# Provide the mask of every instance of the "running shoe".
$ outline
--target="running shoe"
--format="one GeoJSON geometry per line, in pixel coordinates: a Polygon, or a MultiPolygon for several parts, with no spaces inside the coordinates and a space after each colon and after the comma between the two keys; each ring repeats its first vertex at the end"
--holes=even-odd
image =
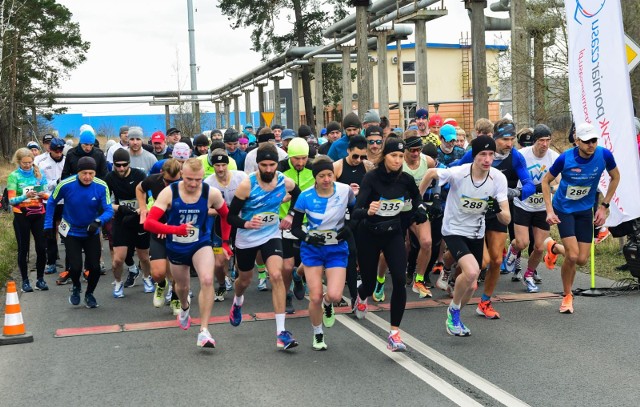
{"type": "Polygon", "coordinates": [[[298,300],[303,300],[305,295],[305,288],[303,280],[301,276],[299,276],[296,269],[294,269],[293,272],[293,293],[298,300]]]}
{"type": "Polygon", "coordinates": [[[337,307],[345,307],[349,305],[349,303],[343,298],[341,298],[338,302],[334,304],[337,307]]]}
{"type": "Polygon", "coordinates": [[[514,282],[518,282],[522,280],[521,275],[521,268],[515,268],[513,273],[511,277],[511,281],[514,282]]]}
{"type": "Polygon", "coordinates": [[[327,345],[324,341],[324,334],[320,333],[321,334],[314,334],[312,346],[313,350],[318,351],[322,351],[327,350],[327,345]]]}
{"type": "Polygon", "coordinates": [[[449,335],[465,337],[463,336],[470,336],[470,330],[461,322],[460,317],[460,309],[453,309],[448,306],[447,311],[446,330],[449,335]]]}
{"type": "Polygon", "coordinates": [[[548,269],[553,270],[555,267],[558,256],[558,254],[554,254],[552,251],[553,246],[557,243],[550,237],[548,237],[545,241],[547,252],[544,257],[544,262],[548,269]]]}
{"type": "Polygon", "coordinates": [[[80,297],[81,287],[79,286],[73,286],[71,290],[71,294],[69,297],[69,303],[72,305],[76,306],[80,304],[80,297]]]}
{"type": "Polygon", "coordinates": [[[34,291],[28,279],[24,280],[21,287],[21,291],[24,292],[32,292],[34,291]]]}
{"type": "Polygon", "coordinates": [[[257,290],[260,291],[267,291],[268,289],[267,283],[267,279],[265,278],[260,278],[257,286],[257,290]]]}
{"type": "Polygon", "coordinates": [[[150,275],[149,277],[144,277],[143,280],[144,292],[147,293],[152,293],[156,290],[155,289],[153,280],[150,275]]]}
{"type": "Polygon", "coordinates": [[[448,281],[450,273],[451,272],[443,269],[440,271],[440,275],[436,283],[436,287],[444,291],[446,291],[448,286],[448,281]]]}
{"type": "Polygon", "coordinates": [[[444,267],[444,263],[439,261],[436,261],[432,269],[432,274],[440,274],[442,271],[444,267]]]}
{"type": "Polygon", "coordinates": [[[538,274],[537,270],[534,270],[534,274],[533,278],[536,284],[540,284],[542,281],[541,277],[538,274]]]}
{"type": "Polygon", "coordinates": [[[185,309],[187,310],[181,309],[179,315],[177,316],[177,320],[181,329],[186,330],[188,330],[191,324],[190,309],[190,308],[185,309]]]}
{"type": "Polygon", "coordinates": [[[85,281],[88,281],[90,272],[88,271],[90,270],[85,269],[82,274],[83,277],[85,281]]]}
{"type": "Polygon", "coordinates": [[[60,273],[58,278],[56,281],[56,285],[63,285],[67,284],[71,282],[71,279],[70,272],[66,270],[60,273]]]}
{"type": "Polygon", "coordinates": [[[491,303],[491,299],[486,301],[480,301],[476,309],[476,314],[483,316],[488,319],[499,319],[500,315],[493,307],[491,303]]]}
{"type": "Polygon", "coordinates": [[[104,262],[100,262],[100,274],[102,275],[106,275],[107,271],[105,265],[105,263],[104,262]]]}
{"type": "Polygon", "coordinates": [[[336,316],[334,309],[333,304],[323,305],[323,315],[322,317],[324,326],[328,328],[332,327],[333,326],[335,322],[336,316]]]}
{"type": "Polygon", "coordinates": [[[173,296],[173,290],[172,283],[169,281],[167,281],[168,287],[168,289],[166,289],[165,297],[164,301],[165,305],[169,305],[171,304],[171,300],[173,296]]]}
{"type": "Polygon", "coordinates": [[[231,325],[235,327],[239,326],[242,321],[242,306],[236,305],[234,300],[231,307],[229,315],[229,321],[231,325]]]}
{"type": "Polygon", "coordinates": [[[277,336],[277,348],[284,349],[282,350],[287,350],[292,348],[298,346],[298,342],[293,338],[291,332],[284,330],[286,331],[281,331],[277,336]]]}
{"type": "Polygon", "coordinates": [[[564,296],[560,307],[559,310],[560,313],[571,314],[574,312],[573,303],[573,294],[569,294],[564,296]]]}
{"type": "Polygon", "coordinates": [[[608,228],[602,227],[601,227],[599,232],[596,237],[595,242],[595,244],[599,244],[600,243],[609,237],[611,234],[608,228]]]}
{"type": "Polygon", "coordinates": [[[86,308],[96,308],[99,306],[94,296],[90,293],[86,293],[85,296],[84,300],[86,308]]]}
{"type": "Polygon", "coordinates": [[[373,296],[372,296],[374,301],[378,302],[382,302],[385,300],[384,283],[380,283],[376,280],[375,290],[374,288],[373,296]]]}
{"type": "Polygon", "coordinates": [[[293,294],[289,290],[286,295],[285,312],[287,314],[293,314],[295,313],[295,309],[293,305],[293,294]]]}
{"type": "Polygon", "coordinates": [[[529,276],[531,277],[525,277],[522,281],[526,288],[526,292],[531,293],[535,293],[539,292],[539,288],[535,283],[533,276],[529,276]]]}
{"type": "Polygon", "coordinates": [[[138,277],[140,273],[137,267],[138,266],[133,265],[128,268],[128,275],[123,287],[127,288],[135,286],[135,282],[138,277]]]}
{"type": "Polygon", "coordinates": [[[123,287],[124,289],[124,283],[122,282],[118,282],[116,281],[114,285],[113,292],[113,297],[116,298],[123,298],[124,296],[124,292],[123,287]]]}
{"type": "Polygon", "coordinates": [[[356,317],[359,319],[365,319],[366,317],[367,309],[368,307],[366,298],[364,301],[360,300],[360,299],[359,295],[356,295],[355,308],[354,306],[356,317]]]}
{"type": "Polygon", "coordinates": [[[41,291],[45,291],[49,290],[48,286],[45,281],[41,278],[42,279],[37,279],[35,286],[36,289],[41,291]]]}
{"type": "Polygon", "coordinates": [[[226,292],[226,287],[224,286],[220,286],[216,289],[215,294],[214,302],[220,302],[224,301],[226,292]]]}
{"type": "Polygon", "coordinates": [[[159,308],[163,305],[165,300],[164,298],[164,294],[167,284],[168,284],[166,280],[165,281],[165,286],[163,287],[159,286],[156,282],[155,286],[155,290],[153,298],[153,303],[154,307],[159,308]]]}
{"type": "Polygon", "coordinates": [[[518,254],[517,252],[514,252],[512,246],[508,246],[510,247],[507,250],[507,255],[504,257],[502,267],[505,270],[509,273],[513,273],[514,269],[515,269],[516,261],[518,254]]]}
{"type": "Polygon", "coordinates": [[[234,287],[233,281],[229,276],[225,276],[225,287],[226,291],[233,291],[234,287]]]}
{"type": "Polygon", "coordinates": [[[387,348],[393,352],[405,352],[407,348],[400,337],[399,331],[394,334],[388,336],[387,348]]]}
{"type": "Polygon", "coordinates": [[[172,309],[172,313],[174,316],[178,316],[180,314],[181,308],[181,304],[179,300],[177,299],[170,301],[170,308],[172,309]]]}
{"type": "Polygon", "coordinates": [[[197,345],[198,347],[207,348],[215,348],[216,343],[215,341],[208,330],[208,329],[204,328],[199,332],[197,340],[197,345]]]}
{"type": "Polygon", "coordinates": [[[419,294],[419,298],[431,298],[432,294],[430,290],[425,286],[424,282],[420,282],[416,281],[413,285],[412,291],[419,294]]]}
{"type": "Polygon", "coordinates": [[[45,266],[44,274],[55,274],[56,272],[56,265],[54,264],[50,264],[45,266]]]}

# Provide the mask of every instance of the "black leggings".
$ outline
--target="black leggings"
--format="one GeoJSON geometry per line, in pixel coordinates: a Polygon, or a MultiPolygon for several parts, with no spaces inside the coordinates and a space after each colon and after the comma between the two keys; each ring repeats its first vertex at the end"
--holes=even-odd
{"type": "Polygon", "coordinates": [[[30,236],[33,234],[36,252],[36,270],[38,279],[43,278],[46,259],[46,240],[43,235],[44,223],[44,214],[36,214],[27,216],[22,213],[14,213],[13,225],[18,246],[18,264],[23,281],[28,280],[28,255],[30,248],[30,236]]]}
{"type": "Polygon", "coordinates": [[[100,234],[84,237],[67,236],[65,239],[65,248],[69,265],[69,270],[71,278],[75,287],[80,287],[80,278],[83,264],[82,257],[83,249],[85,254],[85,267],[89,272],[88,283],[86,293],[93,293],[96,287],[100,277],[100,263],[101,247],[100,234]]]}
{"type": "Polygon", "coordinates": [[[358,250],[358,259],[362,283],[358,289],[359,297],[365,299],[373,294],[375,287],[380,252],[384,254],[391,274],[393,287],[390,305],[390,326],[399,327],[404,313],[406,303],[405,270],[407,263],[407,259],[404,242],[404,235],[402,230],[380,234],[372,234],[365,222],[360,222],[356,239],[358,250]]]}
{"type": "Polygon", "coordinates": [[[354,299],[357,294],[357,255],[356,244],[353,230],[347,225],[345,225],[346,230],[345,239],[347,242],[349,249],[348,260],[346,272],[346,279],[347,285],[351,299],[354,299]]]}

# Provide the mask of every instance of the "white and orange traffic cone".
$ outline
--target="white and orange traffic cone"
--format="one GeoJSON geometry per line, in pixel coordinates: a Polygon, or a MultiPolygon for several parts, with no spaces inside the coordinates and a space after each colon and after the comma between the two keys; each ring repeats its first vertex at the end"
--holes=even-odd
{"type": "Polygon", "coordinates": [[[15,281],[9,281],[7,284],[5,319],[2,336],[0,334],[0,345],[4,345],[33,342],[33,337],[31,333],[26,331],[22,315],[17,292],[15,281]]]}

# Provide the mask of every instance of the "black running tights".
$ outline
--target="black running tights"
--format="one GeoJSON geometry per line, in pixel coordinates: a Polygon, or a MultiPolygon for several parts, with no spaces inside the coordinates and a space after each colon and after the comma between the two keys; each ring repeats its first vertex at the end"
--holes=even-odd
{"type": "Polygon", "coordinates": [[[100,267],[101,243],[99,234],[95,234],[87,237],[83,237],[67,236],[65,240],[65,248],[69,265],[69,270],[74,287],[80,287],[80,278],[83,266],[82,255],[84,249],[85,256],[85,267],[89,272],[88,283],[86,293],[93,293],[96,287],[100,277],[100,267]]]}
{"type": "Polygon", "coordinates": [[[30,248],[30,236],[33,234],[36,252],[36,270],[38,279],[43,278],[46,259],[46,240],[43,235],[44,223],[44,214],[35,214],[27,216],[22,213],[14,213],[13,225],[18,246],[18,264],[23,281],[28,279],[28,255],[30,248]]]}

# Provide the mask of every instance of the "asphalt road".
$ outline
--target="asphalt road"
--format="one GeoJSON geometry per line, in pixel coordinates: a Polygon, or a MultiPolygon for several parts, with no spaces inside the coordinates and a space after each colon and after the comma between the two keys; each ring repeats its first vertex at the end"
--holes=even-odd
{"type": "MultiPolygon", "coordinates": [[[[226,322],[232,296],[214,306],[215,323],[209,327],[218,347],[204,350],[196,347],[197,325],[185,332],[175,327],[169,307],[152,308],[152,294],[143,293],[140,279],[135,287],[125,289],[126,298],[114,299],[111,294],[112,275],[102,276],[95,295],[101,307],[92,310],[68,305],[69,285],[56,287],[53,276],[48,276],[50,291],[21,294],[20,301],[27,329],[33,333],[34,343],[0,346],[0,406],[33,406],[194,405],[207,402],[215,405],[298,406],[371,405],[385,406],[516,405],[549,406],[638,406],[637,375],[640,365],[637,342],[640,337],[639,293],[593,298],[575,297],[575,315],[558,314],[560,298],[546,293],[540,300],[524,293],[524,286],[502,275],[495,305],[502,315],[501,320],[487,320],[476,315],[472,304],[462,310],[462,318],[473,334],[467,338],[449,337],[444,328],[447,296],[434,288],[434,301],[419,300],[410,290],[407,297],[415,309],[406,310],[401,329],[409,350],[403,354],[393,354],[385,348],[389,314],[383,308],[359,322],[352,314],[340,314],[334,327],[324,330],[329,350],[315,353],[311,348],[312,330],[304,312],[308,301],[294,301],[297,310],[296,318],[287,318],[287,327],[301,343],[293,351],[277,351],[275,344],[275,324],[268,313],[272,312],[271,292],[258,292],[252,285],[245,296],[244,313],[267,319],[250,318],[235,329],[226,322]],[[116,333],[55,337],[61,328],[115,327],[116,333]],[[137,330],[135,323],[167,321],[173,327],[137,330]]],[[[561,290],[558,271],[542,270],[541,292],[553,293],[561,290]]],[[[576,287],[588,288],[588,277],[579,273],[576,287]]],[[[599,278],[596,285],[607,288],[613,282],[599,278]]],[[[197,279],[192,278],[193,290],[197,294],[197,279]]],[[[191,315],[199,315],[195,305],[191,315]]],[[[392,287],[386,287],[388,298],[392,287]]]]}

